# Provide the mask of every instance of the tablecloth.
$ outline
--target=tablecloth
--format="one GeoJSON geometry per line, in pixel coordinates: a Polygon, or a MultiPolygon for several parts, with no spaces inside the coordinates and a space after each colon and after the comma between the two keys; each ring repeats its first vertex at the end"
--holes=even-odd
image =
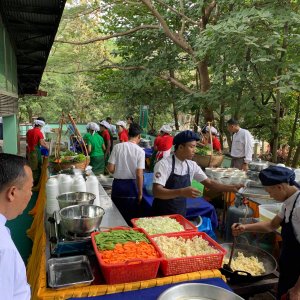
{"type": "MultiPolygon", "coordinates": [[[[73,300],[77,299],[84,300],[96,300],[94,299],[108,300],[112,299],[113,300],[135,299],[152,300],[157,299],[161,293],[162,293],[167,289],[178,284],[178,283],[174,284],[170,284],[141,290],[138,290],[126,292],[116,294],[112,294],[100,296],[84,298],[71,298],[68,300],[73,300]]],[[[218,278],[208,278],[210,279],[205,279],[190,281],[182,282],[179,284],[186,283],[200,283],[209,284],[223,288],[227,290],[232,291],[231,289],[222,279],[218,278]]]]}
{"type": "MultiPolygon", "coordinates": [[[[213,205],[206,200],[202,197],[196,198],[187,198],[187,213],[186,218],[194,218],[200,215],[202,217],[206,217],[210,218],[213,229],[216,229],[218,225],[218,220],[216,211],[213,205]]],[[[150,193],[152,188],[152,179],[153,173],[145,173],[144,175],[143,198],[144,199],[143,204],[143,209],[145,216],[151,216],[152,210],[153,197],[150,193]]]]}

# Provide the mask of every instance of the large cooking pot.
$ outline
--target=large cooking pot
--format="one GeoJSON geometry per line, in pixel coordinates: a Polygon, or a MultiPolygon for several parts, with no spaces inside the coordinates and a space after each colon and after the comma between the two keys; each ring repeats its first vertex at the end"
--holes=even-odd
{"type": "MultiPolygon", "coordinates": [[[[277,268],[277,263],[275,259],[272,255],[265,251],[257,247],[252,246],[243,244],[236,244],[233,255],[233,259],[238,256],[238,252],[242,252],[245,257],[255,256],[264,264],[265,271],[262,275],[254,276],[249,273],[242,270],[237,270],[233,272],[223,268],[221,268],[221,272],[228,278],[230,278],[231,282],[237,282],[254,281],[259,280],[268,275],[272,274],[277,268]]],[[[227,255],[226,253],[225,258],[229,259],[230,254],[232,246],[232,243],[225,243],[220,245],[227,250],[227,255]]]]}
{"type": "Polygon", "coordinates": [[[66,193],[58,195],[57,198],[59,205],[60,209],[73,205],[86,204],[93,204],[95,199],[96,199],[96,195],[92,193],[86,192],[68,192],[70,193],[66,193]]]}
{"type": "Polygon", "coordinates": [[[187,299],[210,300],[244,300],[240,296],[223,288],[212,285],[199,283],[187,283],[183,284],[179,284],[170,288],[165,291],[159,296],[158,300],[181,300],[187,299]]]}
{"type": "Polygon", "coordinates": [[[59,211],[60,223],[64,230],[69,232],[79,234],[85,234],[90,233],[96,230],[98,230],[105,212],[103,208],[99,206],[93,205],[75,205],[69,206],[64,208],[59,211]]]}

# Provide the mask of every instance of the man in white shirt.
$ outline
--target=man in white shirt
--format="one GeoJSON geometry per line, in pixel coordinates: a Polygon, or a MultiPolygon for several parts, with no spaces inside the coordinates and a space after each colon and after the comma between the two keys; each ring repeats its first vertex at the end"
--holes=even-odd
{"type": "Polygon", "coordinates": [[[279,266],[280,274],[279,278],[277,299],[281,299],[282,295],[289,293],[289,297],[285,299],[296,300],[300,299],[300,190],[300,186],[295,180],[295,175],[294,171],[284,167],[274,166],[270,166],[260,172],[259,177],[260,181],[272,198],[283,203],[281,211],[270,221],[267,221],[244,225],[235,223],[232,226],[233,235],[238,235],[244,232],[270,232],[274,231],[281,226],[281,231],[282,241],[281,252],[279,260],[279,266]]]}
{"type": "Polygon", "coordinates": [[[157,162],[154,168],[153,187],[154,200],[152,208],[155,215],[180,214],[184,216],[186,215],[186,198],[197,198],[200,194],[199,190],[191,186],[192,180],[194,179],[202,183],[207,188],[222,192],[237,192],[242,185],[224,185],[208,178],[196,162],[191,160],[196,150],[196,143],[199,139],[199,136],[191,131],[187,130],[175,135],[173,142],[175,149],[174,154],[157,162]]]}
{"type": "Polygon", "coordinates": [[[139,217],[140,204],[142,200],[143,182],[143,171],[145,168],[145,152],[138,144],[140,140],[142,131],[141,127],[135,123],[130,126],[128,134],[129,134],[129,141],[127,142],[117,144],[113,149],[108,162],[108,171],[113,174],[114,179],[112,187],[112,194],[111,196],[112,200],[117,207],[127,223],[131,224],[130,220],[133,218],[139,217]]]}
{"type": "Polygon", "coordinates": [[[31,297],[30,287],[27,282],[25,265],[18,251],[11,238],[10,231],[5,225],[6,221],[13,219],[20,215],[26,207],[32,195],[33,178],[31,169],[26,159],[15,155],[2,153],[0,156],[0,299],[19,300],[29,300],[31,297]]]}
{"type": "Polygon", "coordinates": [[[248,164],[252,161],[253,149],[253,138],[250,132],[246,129],[240,128],[238,121],[233,118],[227,121],[227,128],[230,133],[233,133],[231,149],[231,156],[232,158],[231,167],[237,168],[241,170],[248,171],[248,164]]]}

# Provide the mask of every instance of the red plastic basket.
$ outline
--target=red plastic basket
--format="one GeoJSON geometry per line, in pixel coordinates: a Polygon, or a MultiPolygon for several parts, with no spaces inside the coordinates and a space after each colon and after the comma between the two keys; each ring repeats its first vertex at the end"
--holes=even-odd
{"type": "MultiPolygon", "coordinates": [[[[159,217],[168,217],[172,219],[174,219],[184,227],[184,231],[180,231],[183,232],[187,231],[190,232],[198,232],[198,230],[196,226],[195,226],[189,221],[181,215],[177,214],[172,214],[174,215],[164,215],[159,217]]],[[[142,228],[137,225],[137,220],[138,222],[139,218],[136,218],[131,220],[132,224],[133,224],[134,228],[142,228]]],[[[142,229],[150,236],[154,236],[155,235],[150,235],[143,227],[142,229]]],[[[150,218],[156,218],[154,217],[147,217],[150,218]]]]}
{"type": "MultiPolygon", "coordinates": [[[[226,254],[226,250],[220,246],[217,242],[210,238],[206,233],[202,232],[181,232],[179,233],[173,233],[157,235],[155,237],[161,236],[172,237],[181,237],[185,239],[190,239],[196,236],[202,237],[202,238],[210,243],[208,244],[220,252],[219,253],[213,254],[207,254],[203,255],[178,258],[167,259],[158,246],[157,247],[162,255],[163,259],[161,263],[161,269],[162,273],[166,276],[187,273],[203,270],[209,270],[221,268],[224,256],[226,254]]],[[[148,237],[152,242],[157,245],[153,239],[153,237],[148,237]]]]}
{"type": "MultiPolygon", "coordinates": [[[[156,278],[160,263],[162,259],[161,257],[161,253],[155,244],[151,240],[150,242],[155,248],[158,254],[159,254],[159,258],[155,259],[150,259],[146,260],[140,259],[130,260],[125,263],[119,264],[109,264],[105,263],[102,259],[101,253],[98,249],[95,240],[94,236],[102,233],[100,232],[95,232],[91,234],[92,244],[104,277],[106,282],[109,284],[114,284],[146,280],[156,278]]],[[[118,228],[114,228],[110,230],[133,230],[141,232],[147,234],[142,229],[136,228],[124,228],[122,229],[118,228]]]]}

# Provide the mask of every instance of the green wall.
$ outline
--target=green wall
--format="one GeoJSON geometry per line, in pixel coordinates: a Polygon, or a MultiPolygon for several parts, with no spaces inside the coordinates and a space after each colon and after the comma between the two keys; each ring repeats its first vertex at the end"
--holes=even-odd
{"type": "Polygon", "coordinates": [[[7,32],[0,20],[0,93],[17,95],[17,66],[15,53],[13,49],[7,32]]]}
{"type": "Polygon", "coordinates": [[[3,152],[7,153],[16,154],[18,153],[17,137],[18,135],[17,118],[16,115],[12,115],[8,116],[3,116],[3,152]]]}

